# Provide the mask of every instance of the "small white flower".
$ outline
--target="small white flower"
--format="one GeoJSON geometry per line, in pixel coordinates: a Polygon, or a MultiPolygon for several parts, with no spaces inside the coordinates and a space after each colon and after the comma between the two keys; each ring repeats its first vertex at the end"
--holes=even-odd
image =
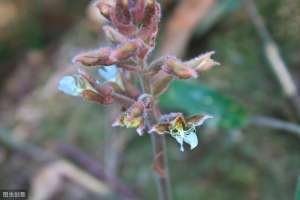
{"type": "Polygon", "coordinates": [[[150,131],[151,132],[156,132],[159,134],[164,134],[169,133],[180,145],[180,150],[184,152],[184,142],[188,144],[189,144],[191,150],[198,146],[198,139],[196,133],[196,127],[199,126],[203,125],[204,122],[208,119],[212,118],[211,116],[207,115],[195,115],[191,117],[185,119],[181,113],[171,113],[167,115],[163,115],[161,119],[161,123],[158,124],[153,127],[150,131]]]}
{"type": "Polygon", "coordinates": [[[65,76],[59,81],[58,88],[58,89],[68,95],[75,96],[80,96],[81,92],[82,94],[83,89],[74,76],[65,76]]]}
{"type": "Polygon", "coordinates": [[[83,77],[80,75],[77,74],[70,76],[71,75],[65,76],[59,81],[58,87],[58,91],[59,90],[68,95],[73,96],[81,96],[82,94],[85,90],[89,90],[94,92],[97,93],[97,92],[87,80],[83,77]]]}

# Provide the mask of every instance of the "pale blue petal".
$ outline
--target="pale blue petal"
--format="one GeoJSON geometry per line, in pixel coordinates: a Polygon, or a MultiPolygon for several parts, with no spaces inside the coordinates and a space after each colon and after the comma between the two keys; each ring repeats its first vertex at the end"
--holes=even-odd
{"type": "Polygon", "coordinates": [[[182,151],[184,151],[183,143],[184,139],[183,136],[179,135],[174,136],[172,134],[172,138],[173,136],[176,140],[180,145],[180,151],[184,152],[182,151]]]}
{"type": "Polygon", "coordinates": [[[116,65],[112,65],[110,66],[106,66],[102,68],[99,69],[98,72],[101,77],[106,81],[116,81],[118,76],[118,72],[119,73],[116,65]]]}
{"type": "Polygon", "coordinates": [[[184,142],[188,143],[190,146],[191,150],[195,148],[198,144],[198,140],[195,130],[193,131],[191,131],[185,135],[183,139],[184,139],[184,142]]]}
{"type": "Polygon", "coordinates": [[[71,76],[64,76],[59,82],[58,86],[58,90],[62,91],[63,92],[68,95],[75,96],[79,96],[81,93],[83,89],[79,86],[75,77],[71,76]]]}

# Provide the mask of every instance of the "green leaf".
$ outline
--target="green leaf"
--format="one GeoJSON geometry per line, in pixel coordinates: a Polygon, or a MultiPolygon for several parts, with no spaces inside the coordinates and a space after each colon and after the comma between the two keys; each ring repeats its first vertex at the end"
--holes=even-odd
{"type": "Polygon", "coordinates": [[[295,200],[300,200],[300,176],[298,179],[298,183],[296,189],[295,200]]]}
{"type": "Polygon", "coordinates": [[[245,110],[242,106],[226,97],[211,89],[205,86],[198,83],[194,83],[178,81],[174,81],[171,85],[169,91],[160,98],[162,107],[174,111],[174,112],[181,111],[185,112],[190,115],[200,113],[204,113],[212,115],[214,119],[209,121],[213,121],[215,126],[218,127],[228,129],[235,129],[242,128],[246,124],[247,120],[247,114],[245,110]]]}

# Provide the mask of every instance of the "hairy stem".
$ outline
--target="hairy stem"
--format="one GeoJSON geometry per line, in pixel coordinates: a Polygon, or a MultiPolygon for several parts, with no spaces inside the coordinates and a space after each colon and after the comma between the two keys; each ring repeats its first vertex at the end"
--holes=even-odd
{"type": "MultiPolygon", "coordinates": [[[[166,149],[166,145],[165,136],[163,135],[157,135],[156,133],[152,133],[151,136],[152,145],[154,157],[154,167],[158,173],[157,174],[157,183],[158,189],[160,196],[158,197],[162,200],[167,200],[172,199],[171,194],[171,189],[169,173],[168,165],[168,161],[166,149]]],[[[160,114],[159,110],[156,104],[155,105],[152,114],[156,122],[158,121],[160,114]]]]}
{"type": "Polygon", "coordinates": [[[119,93],[115,92],[114,93],[113,91],[112,96],[120,101],[129,105],[135,102],[135,100],[129,97],[119,93]]]}
{"type": "MultiPolygon", "coordinates": [[[[169,173],[167,158],[166,147],[165,136],[161,136],[156,134],[157,133],[152,133],[151,136],[152,148],[153,150],[154,168],[156,172],[157,180],[157,188],[159,195],[159,199],[162,200],[168,200],[172,199],[171,196],[171,191],[169,173]]],[[[153,105],[152,109],[146,113],[146,116],[145,123],[148,130],[151,128],[151,124],[156,123],[159,121],[160,115],[160,111],[155,101],[153,105]]],[[[151,94],[151,89],[148,75],[144,75],[143,78],[143,86],[144,90],[143,92],[150,94],[151,94]]]]}

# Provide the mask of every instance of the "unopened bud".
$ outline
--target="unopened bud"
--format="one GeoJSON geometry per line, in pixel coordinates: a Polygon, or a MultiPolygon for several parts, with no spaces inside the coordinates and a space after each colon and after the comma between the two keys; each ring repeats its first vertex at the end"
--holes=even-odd
{"type": "Polygon", "coordinates": [[[144,111],[144,106],[142,102],[141,102],[138,101],[134,103],[126,112],[128,121],[132,121],[131,120],[142,116],[144,111]]]}
{"type": "Polygon", "coordinates": [[[116,30],[110,26],[106,25],[108,26],[104,26],[103,29],[106,36],[106,38],[107,38],[111,41],[115,43],[120,43],[125,41],[126,39],[126,37],[124,36],[116,30]]]}
{"type": "Polygon", "coordinates": [[[152,91],[154,96],[158,96],[164,93],[168,88],[170,84],[173,79],[173,77],[168,75],[166,76],[160,75],[162,76],[160,76],[156,79],[154,80],[156,81],[153,81],[152,91]]]}
{"type": "Polygon", "coordinates": [[[136,1],[135,5],[131,8],[131,12],[134,18],[136,23],[141,23],[143,21],[145,13],[145,0],[136,0],[136,1]]]}
{"type": "Polygon", "coordinates": [[[131,55],[135,53],[139,46],[139,42],[136,40],[130,40],[118,46],[112,53],[110,57],[110,59],[114,61],[118,61],[121,60],[126,59],[131,56],[131,55]]]}
{"type": "Polygon", "coordinates": [[[95,6],[99,9],[100,12],[105,18],[110,19],[110,16],[112,12],[113,6],[110,0],[101,0],[97,2],[96,2],[95,6]]]}
{"type": "Polygon", "coordinates": [[[184,63],[175,58],[171,58],[173,59],[168,59],[164,65],[162,66],[162,70],[168,74],[172,75],[179,78],[180,79],[184,79],[197,78],[198,76],[197,72],[193,69],[184,65],[184,63]]]}
{"type": "Polygon", "coordinates": [[[82,92],[82,97],[87,100],[90,101],[102,104],[109,104],[113,102],[107,102],[109,101],[105,100],[105,98],[97,93],[91,90],[86,90],[82,92]]]}
{"type": "Polygon", "coordinates": [[[116,2],[115,13],[117,14],[116,16],[118,20],[119,21],[124,24],[129,24],[131,21],[131,17],[129,11],[128,4],[128,0],[117,0],[116,2]]]}
{"type": "Polygon", "coordinates": [[[219,65],[221,64],[217,62],[212,59],[211,57],[215,52],[212,51],[201,55],[189,61],[185,62],[185,66],[186,65],[194,69],[199,73],[200,73],[204,71],[210,70],[211,68],[215,66],[219,65]]]}
{"type": "Polygon", "coordinates": [[[112,50],[110,49],[112,48],[100,48],[100,49],[88,52],[85,52],[78,55],[74,57],[73,62],[74,63],[79,63],[86,66],[91,66],[106,65],[110,65],[115,64],[109,58],[110,55],[112,50]]]}
{"type": "Polygon", "coordinates": [[[148,1],[147,5],[146,5],[143,23],[139,33],[138,36],[143,39],[144,42],[150,46],[153,47],[155,46],[155,41],[157,36],[158,30],[158,25],[160,21],[161,14],[160,5],[154,1],[148,1]]]}

